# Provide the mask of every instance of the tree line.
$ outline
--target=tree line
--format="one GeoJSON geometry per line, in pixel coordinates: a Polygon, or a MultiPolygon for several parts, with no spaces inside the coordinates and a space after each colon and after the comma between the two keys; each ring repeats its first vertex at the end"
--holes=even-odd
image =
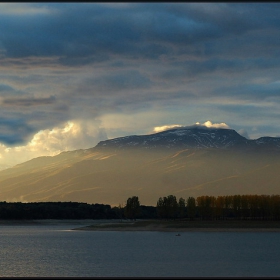
{"type": "MultiPolygon", "coordinates": [[[[92,204],[77,202],[30,202],[26,203],[18,202],[8,202],[4,201],[0,203],[0,220],[25,220],[48,219],[126,219],[131,217],[124,209],[129,209],[129,206],[121,208],[119,207],[112,207],[106,204],[92,204]]],[[[152,218],[156,218],[156,208],[152,206],[147,206],[141,205],[137,213],[139,218],[147,219],[152,218]]]]}
{"type": "Polygon", "coordinates": [[[20,220],[27,219],[25,220],[32,219],[108,219],[115,218],[116,216],[110,205],[98,204],[91,204],[76,202],[31,202],[27,203],[17,202],[7,202],[3,201],[5,202],[0,202],[0,219],[6,220],[13,219],[20,220]]]}
{"type": "MultiPolygon", "coordinates": [[[[181,197],[177,200],[176,196],[172,195],[159,198],[156,205],[156,210],[157,218],[164,219],[185,219],[192,220],[196,219],[211,220],[237,219],[270,220],[280,220],[280,195],[231,195],[214,197],[216,196],[200,196],[195,199],[194,197],[189,197],[185,199],[181,197]]],[[[128,198],[125,208],[124,206],[124,213],[128,218],[133,219],[141,216],[140,205],[138,197],[128,198]],[[134,203],[130,203],[133,199],[134,203]]]]}
{"type": "Polygon", "coordinates": [[[139,219],[175,219],[190,220],[201,219],[206,220],[245,219],[280,220],[280,195],[246,195],[210,196],[189,197],[185,199],[181,197],[177,200],[176,196],[172,195],[159,198],[155,206],[149,206],[141,205],[138,196],[129,197],[126,202],[125,206],[116,206],[112,207],[106,204],[92,204],[77,202],[31,202],[27,203],[17,202],[0,202],[0,219],[4,220],[11,219],[108,219],[128,219],[132,220],[139,219]]]}

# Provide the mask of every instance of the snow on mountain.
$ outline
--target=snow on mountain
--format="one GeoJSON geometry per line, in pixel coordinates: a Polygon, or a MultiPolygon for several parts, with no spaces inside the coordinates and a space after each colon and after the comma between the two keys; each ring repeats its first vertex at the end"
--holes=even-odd
{"type": "Polygon", "coordinates": [[[240,135],[235,131],[230,129],[193,127],[185,127],[183,128],[177,128],[153,134],[147,135],[141,135],[139,136],[135,135],[117,138],[109,140],[99,142],[97,146],[95,146],[99,148],[104,147],[117,148],[119,149],[131,147],[137,147],[154,148],[161,147],[170,148],[174,147],[197,148],[226,148],[242,144],[246,144],[251,141],[240,135]]]}
{"type": "Polygon", "coordinates": [[[96,148],[104,148],[104,147],[117,149],[138,148],[144,148],[148,149],[157,148],[194,148],[198,149],[203,148],[217,148],[221,149],[238,148],[252,149],[253,148],[265,148],[280,149],[280,138],[272,137],[264,137],[254,140],[250,140],[242,136],[232,129],[220,128],[212,128],[197,126],[192,126],[190,127],[184,127],[176,128],[148,135],[135,135],[117,138],[99,142],[96,148]]]}

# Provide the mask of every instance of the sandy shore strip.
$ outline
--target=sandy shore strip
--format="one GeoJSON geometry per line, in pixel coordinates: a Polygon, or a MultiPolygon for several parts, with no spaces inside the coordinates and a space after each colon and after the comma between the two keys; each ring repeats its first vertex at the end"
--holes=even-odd
{"type": "Polygon", "coordinates": [[[177,229],[179,228],[158,228],[160,227],[154,228],[145,227],[131,228],[127,227],[119,228],[109,227],[103,228],[99,228],[88,226],[89,227],[75,228],[71,230],[76,230],[97,231],[150,231],[171,232],[179,232],[177,233],[186,232],[280,232],[280,229],[270,228],[183,228],[177,229]]]}
{"type": "Polygon", "coordinates": [[[125,221],[127,222],[101,223],[97,223],[88,226],[75,228],[73,230],[101,231],[152,231],[171,232],[175,232],[179,233],[184,232],[280,232],[280,222],[267,223],[255,221],[252,223],[251,221],[247,223],[229,222],[208,223],[202,221],[193,223],[189,222],[181,223],[175,222],[145,221],[141,221],[131,222],[125,221]]]}
{"type": "Polygon", "coordinates": [[[46,226],[50,225],[52,226],[69,225],[69,229],[74,230],[97,231],[149,231],[172,232],[180,233],[183,232],[280,232],[280,221],[173,221],[151,220],[138,220],[134,221],[126,220],[111,220],[103,219],[105,220],[83,219],[78,220],[66,219],[44,219],[42,220],[0,220],[0,226],[46,226]]]}

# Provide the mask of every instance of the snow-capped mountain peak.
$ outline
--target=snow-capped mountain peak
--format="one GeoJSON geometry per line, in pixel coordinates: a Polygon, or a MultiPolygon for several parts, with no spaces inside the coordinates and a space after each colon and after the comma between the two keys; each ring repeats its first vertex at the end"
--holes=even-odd
{"type": "Polygon", "coordinates": [[[120,149],[135,147],[140,148],[174,148],[178,147],[189,148],[228,148],[243,145],[248,145],[253,140],[249,140],[237,133],[235,130],[222,128],[210,128],[198,126],[192,126],[190,127],[185,127],[175,128],[152,134],[146,135],[136,135],[121,137],[99,142],[97,146],[99,148],[104,147],[120,149]]]}

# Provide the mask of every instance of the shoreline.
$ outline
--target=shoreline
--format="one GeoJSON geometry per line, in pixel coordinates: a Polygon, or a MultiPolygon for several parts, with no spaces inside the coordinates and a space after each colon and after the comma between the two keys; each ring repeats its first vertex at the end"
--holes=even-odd
{"type": "Polygon", "coordinates": [[[157,229],[151,228],[142,227],[136,228],[113,228],[115,227],[101,228],[82,227],[80,228],[75,228],[71,230],[75,230],[94,231],[123,231],[121,232],[128,231],[148,231],[169,232],[175,232],[179,233],[186,232],[280,232],[280,229],[276,228],[223,228],[187,228],[183,229],[173,228],[155,228],[157,229]]]}
{"type": "Polygon", "coordinates": [[[188,221],[183,222],[169,221],[148,220],[144,221],[125,222],[105,223],[98,223],[91,225],[72,229],[74,230],[97,231],[149,231],[172,232],[238,232],[280,232],[280,221],[245,221],[196,221],[192,222],[188,221]]]}
{"type": "MultiPolygon", "coordinates": [[[[66,224],[73,225],[79,225],[84,226],[99,223],[101,222],[99,220],[89,219],[43,219],[39,219],[37,220],[0,220],[0,227],[3,226],[10,226],[8,225],[15,226],[25,226],[36,225],[40,226],[53,225],[68,225],[66,224]]],[[[100,220],[105,223],[108,221],[106,220],[100,220]]]]}
{"type": "Polygon", "coordinates": [[[3,226],[46,226],[50,225],[52,226],[69,225],[69,230],[96,231],[147,231],[170,232],[175,232],[179,233],[186,232],[280,232],[280,221],[246,220],[219,220],[207,221],[203,220],[189,221],[174,221],[152,220],[138,220],[134,221],[126,220],[103,220],[83,219],[79,220],[63,219],[46,219],[44,220],[0,220],[0,228],[3,226]]]}

